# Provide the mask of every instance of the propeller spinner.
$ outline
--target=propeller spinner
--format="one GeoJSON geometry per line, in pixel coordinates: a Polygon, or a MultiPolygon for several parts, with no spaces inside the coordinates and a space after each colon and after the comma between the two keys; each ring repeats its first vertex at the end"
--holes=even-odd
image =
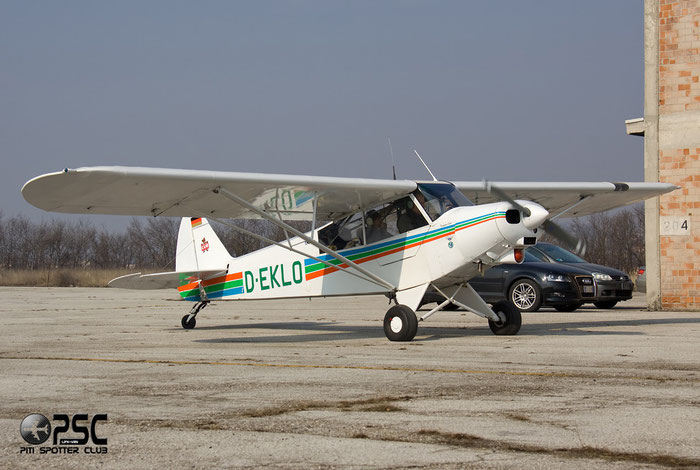
{"type": "Polygon", "coordinates": [[[569,232],[559,225],[547,219],[542,221],[538,214],[533,214],[531,210],[516,201],[504,191],[491,183],[485,180],[485,188],[489,193],[493,193],[501,199],[510,203],[513,207],[521,212],[524,217],[523,221],[527,226],[527,218],[532,217],[539,226],[540,221],[542,229],[558,240],[564,245],[580,256],[584,256],[586,251],[586,245],[584,240],[569,232]]]}

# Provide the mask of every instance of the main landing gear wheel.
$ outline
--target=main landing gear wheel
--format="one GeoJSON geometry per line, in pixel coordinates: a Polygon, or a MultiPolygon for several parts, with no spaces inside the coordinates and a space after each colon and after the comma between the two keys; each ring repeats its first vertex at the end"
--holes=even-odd
{"type": "Polygon", "coordinates": [[[181,324],[184,329],[193,329],[196,325],[196,318],[190,314],[187,314],[183,316],[181,320],[181,324]]]}
{"type": "Polygon", "coordinates": [[[391,341],[411,341],[417,333],[418,323],[415,313],[407,306],[399,304],[391,307],[387,312],[384,319],[384,331],[387,338],[391,341]]]}
{"type": "Polygon", "coordinates": [[[520,330],[522,321],[521,312],[516,308],[507,302],[500,302],[493,305],[492,309],[501,319],[500,323],[489,320],[489,327],[495,335],[516,335],[520,330]]]}

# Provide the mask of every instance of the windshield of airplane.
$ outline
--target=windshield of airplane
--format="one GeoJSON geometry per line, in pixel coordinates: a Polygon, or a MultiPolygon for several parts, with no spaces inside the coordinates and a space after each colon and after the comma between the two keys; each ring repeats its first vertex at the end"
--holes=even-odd
{"type": "Polygon", "coordinates": [[[472,202],[450,183],[418,183],[418,193],[423,195],[425,201],[421,201],[417,195],[417,197],[430,217],[434,220],[450,209],[461,206],[473,206],[472,202]]]}
{"type": "Polygon", "coordinates": [[[555,245],[545,244],[537,244],[536,248],[543,252],[558,262],[569,263],[585,263],[587,262],[583,259],[570,252],[569,251],[555,245]]]}

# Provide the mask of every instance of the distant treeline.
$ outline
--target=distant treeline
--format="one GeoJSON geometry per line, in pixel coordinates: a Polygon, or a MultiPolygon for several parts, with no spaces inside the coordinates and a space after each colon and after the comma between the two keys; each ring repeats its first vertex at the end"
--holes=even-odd
{"type": "MultiPolygon", "coordinates": [[[[177,236],[180,220],[171,218],[132,219],[123,232],[117,233],[94,227],[86,218],[76,222],[53,219],[47,221],[33,222],[22,216],[6,218],[0,215],[0,267],[4,269],[36,270],[67,268],[122,269],[152,270],[157,269],[174,270],[177,236]]],[[[232,255],[237,256],[262,248],[265,244],[251,236],[245,235],[227,226],[215,224],[215,230],[232,255]]],[[[260,220],[237,220],[234,224],[274,240],[284,239],[284,232],[273,224],[260,220]]],[[[308,230],[311,224],[295,223],[299,229],[308,230]]]]}
{"type": "MultiPolygon", "coordinates": [[[[179,219],[168,218],[132,219],[123,232],[115,233],[93,226],[86,218],[74,223],[56,219],[34,223],[22,215],[8,218],[0,215],[0,267],[7,270],[39,270],[65,268],[164,270],[174,270],[179,219]]],[[[614,267],[631,273],[644,263],[644,226],[643,207],[639,205],[622,211],[600,214],[567,222],[569,228],[584,238],[589,246],[585,257],[589,261],[614,267]]],[[[254,251],[265,246],[263,242],[223,225],[213,224],[218,235],[233,257],[254,251]]],[[[239,220],[232,223],[273,240],[282,240],[286,237],[280,228],[268,222],[260,220],[239,220]]],[[[302,230],[310,230],[310,223],[295,223],[296,227],[302,230]]]]}
{"type": "MultiPolygon", "coordinates": [[[[588,262],[609,266],[631,274],[635,273],[638,267],[645,265],[645,239],[644,208],[643,204],[638,204],[625,209],[597,214],[591,216],[567,220],[564,225],[571,231],[585,240],[587,247],[587,253],[583,256],[588,262]]],[[[557,244],[556,240],[546,237],[541,240],[557,244]]]]}

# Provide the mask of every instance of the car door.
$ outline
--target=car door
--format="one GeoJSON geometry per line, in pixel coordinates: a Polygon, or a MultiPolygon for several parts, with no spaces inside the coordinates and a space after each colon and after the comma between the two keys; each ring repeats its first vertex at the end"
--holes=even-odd
{"type": "Polygon", "coordinates": [[[497,301],[503,299],[504,282],[505,274],[507,273],[508,265],[500,265],[487,269],[481,276],[477,275],[468,282],[485,301],[497,301]]]}

